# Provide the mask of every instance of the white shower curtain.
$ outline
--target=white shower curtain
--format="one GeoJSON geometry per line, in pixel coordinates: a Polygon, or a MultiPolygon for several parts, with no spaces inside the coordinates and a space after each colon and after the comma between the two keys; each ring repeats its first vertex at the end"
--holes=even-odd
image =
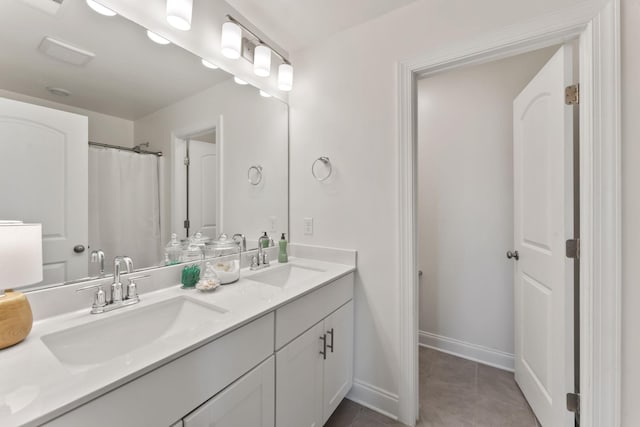
{"type": "MultiPolygon", "coordinates": [[[[89,242],[90,250],[102,250],[105,254],[105,272],[112,272],[113,268],[112,261],[115,256],[123,255],[130,256],[134,263],[134,268],[142,268],[162,264],[162,249],[160,233],[160,214],[159,181],[162,158],[154,155],[139,154],[131,152],[92,146],[89,150],[89,242]]],[[[97,273],[97,265],[90,265],[90,272],[97,273]]]]}

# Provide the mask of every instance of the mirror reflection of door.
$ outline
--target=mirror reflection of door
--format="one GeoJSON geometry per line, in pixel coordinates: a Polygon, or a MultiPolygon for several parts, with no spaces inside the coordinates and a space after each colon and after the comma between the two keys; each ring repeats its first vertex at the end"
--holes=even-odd
{"type": "Polygon", "coordinates": [[[217,157],[214,131],[187,141],[188,165],[188,182],[187,207],[189,226],[189,234],[200,232],[205,236],[215,238],[217,234],[216,220],[217,204],[217,184],[218,178],[217,157]]]}
{"type": "Polygon", "coordinates": [[[2,202],[0,209],[0,219],[42,223],[43,237],[43,280],[39,285],[58,283],[87,275],[88,215],[87,210],[87,145],[88,123],[87,118],[79,115],[0,97],[0,157],[2,164],[0,171],[0,198],[2,202]],[[75,245],[82,245],[83,251],[74,250],[75,245]],[[64,164],[67,168],[60,168],[59,164],[64,164]]]}
{"type": "Polygon", "coordinates": [[[220,136],[216,131],[216,127],[211,129],[175,139],[173,148],[174,156],[174,162],[172,206],[172,227],[171,232],[177,234],[179,238],[183,239],[200,232],[207,237],[216,238],[220,228],[219,214],[220,202],[220,169],[219,162],[221,154],[219,140],[220,136]]]}

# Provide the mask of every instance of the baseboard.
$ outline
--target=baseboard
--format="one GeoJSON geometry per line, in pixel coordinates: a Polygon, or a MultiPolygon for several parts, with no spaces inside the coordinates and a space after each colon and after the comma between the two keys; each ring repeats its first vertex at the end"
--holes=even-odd
{"type": "Polygon", "coordinates": [[[514,355],[509,353],[470,343],[446,337],[424,331],[419,331],[419,345],[426,347],[431,348],[460,357],[505,370],[514,372],[514,355]]]}
{"type": "Polygon", "coordinates": [[[346,398],[352,401],[384,415],[394,420],[398,420],[399,399],[398,395],[390,393],[384,390],[365,382],[354,379],[352,387],[346,398]]]}

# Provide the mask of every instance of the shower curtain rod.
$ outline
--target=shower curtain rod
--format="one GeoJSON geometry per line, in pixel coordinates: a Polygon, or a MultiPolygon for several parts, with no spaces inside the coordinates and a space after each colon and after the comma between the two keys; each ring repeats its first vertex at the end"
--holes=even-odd
{"type": "Polygon", "coordinates": [[[155,155],[159,157],[163,156],[162,151],[154,152],[141,149],[141,144],[135,146],[135,147],[131,148],[113,145],[95,142],[93,141],[88,141],[88,144],[94,146],[116,149],[124,151],[134,152],[140,154],[148,154],[155,155]]]}

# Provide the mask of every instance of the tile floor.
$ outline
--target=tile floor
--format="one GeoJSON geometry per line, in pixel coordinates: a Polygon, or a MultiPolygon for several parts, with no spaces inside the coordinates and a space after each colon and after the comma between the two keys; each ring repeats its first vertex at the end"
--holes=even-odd
{"type": "MultiPolygon", "coordinates": [[[[433,350],[420,347],[420,417],[417,427],[538,427],[537,421],[515,382],[511,373],[433,350]]],[[[403,425],[350,401],[345,399],[324,427],[399,427],[403,425]]]]}

